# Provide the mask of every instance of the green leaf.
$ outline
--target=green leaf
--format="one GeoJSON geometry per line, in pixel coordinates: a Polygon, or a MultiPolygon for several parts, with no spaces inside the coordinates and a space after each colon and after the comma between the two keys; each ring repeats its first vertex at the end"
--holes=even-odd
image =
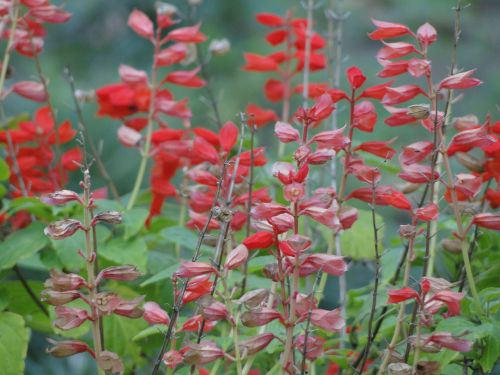
{"type": "Polygon", "coordinates": [[[117,353],[122,359],[126,368],[129,370],[135,365],[139,365],[144,361],[141,357],[141,346],[135,343],[133,339],[135,336],[146,328],[147,324],[143,319],[130,319],[125,317],[114,315],[104,318],[104,333],[106,348],[108,350],[117,353]]]}
{"type": "Polygon", "coordinates": [[[10,175],[10,172],[9,167],[5,160],[4,159],[0,159],[0,181],[3,181],[8,179],[10,175]]]}
{"type": "Polygon", "coordinates": [[[153,325],[148,327],[141,331],[136,335],[132,338],[132,341],[139,341],[151,337],[149,336],[158,335],[164,335],[167,331],[167,326],[165,325],[161,325],[157,324],[159,325],[153,325]]]}
{"type": "Polygon", "coordinates": [[[43,234],[44,225],[36,221],[25,228],[15,232],[7,237],[4,241],[0,243],[0,270],[8,269],[14,266],[18,262],[29,257],[43,248],[48,242],[48,238],[43,234]]]}
{"type": "MultiPolygon", "coordinates": [[[[0,288],[0,295],[5,296],[9,302],[7,307],[9,311],[22,315],[27,325],[31,328],[40,332],[51,333],[53,330],[50,318],[45,315],[31,297],[23,286],[20,281],[2,281],[0,288]]],[[[44,287],[42,282],[34,281],[28,281],[28,284],[37,298],[39,298],[40,294],[44,287]]],[[[48,305],[45,306],[49,309],[48,305]]]]}
{"type": "Polygon", "coordinates": [[[174,264],[173,264],[169,267],[163,270],[151,277],[142,282],[140,285],[142,287],[164,280],[172,277],[173,273],[176,271],[179,266],[180,265],[176,263],[174,264]]]}
{"type": "Polygon", "coordinates": [[[27,352],[30,333],[23,319],[20,315],[10,312],[0,312],[0,357],[2,360],[1,374],[6,375],[18,375],[24,373],[24,363],[27,352]]]}
{"type": "Polygon", "coordinates": [[[113,238],[99,249],[99,255],[106,259],[119,265],[130,264],[135,266],[142,272],[146,272],[147,268],[147,244],[142,238],[138,238],[127,240],[123,238],[113,238]]]}
{"type": "MultiPolygon", "coordinates": [[[[356,260],[365,259],[375,259],[374,242],[374,236],[371,212],[364,210],[358,210],[358,218],[352,227],[348,230],[342,233],[341,238],[342,255],[351,257],[356,260]]],[[[382,247],[383,229],[379,229],[378,233],[379,243],[379,251],[382,252],[382,247]]],[[[383,227],[383,219],[380,215],[376,215],[377,227],[383,227]]],[[[327,235],[331,236],[331,232],[329,230],[327,235]]]]}
{"type": "Polygon", "coordinates": [[[125,233],[124,238],[128,239],[134,236],[144,227],[144,223],[148,216],[149,212],[146,208],[133,208],[125,213],[123,216],[123,224],[125,228],[125,233]]]}
{"type": "MultiPolygon", "coordinates": [[[[169,242],[181,245],[181,246],[190,250],[190,255],[196,247],[198,241],[198,237],[197,233],[188,229],[184,227],[174,226],[176,227],[169,227],[161,232],[162,236],[169,242]]],[[[201,247],[201,251],[209,252],[211,248],[203,245],[201,247]]]]}
{"type": "Polygon", "coordinates": [[[488,373],[491,372],[495,364],[500,358],[500,329],[497,328],[496,330],[491,332],[491,333],[485,340],[484,349],[481,357],[479,360],[484,372],[488,373]]]}

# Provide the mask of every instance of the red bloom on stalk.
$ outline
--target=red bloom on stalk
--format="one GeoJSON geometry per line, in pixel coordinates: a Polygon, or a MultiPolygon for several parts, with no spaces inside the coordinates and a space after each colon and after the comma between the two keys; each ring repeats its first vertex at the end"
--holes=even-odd
{"type": "Polygon", "coordinates": [[[366,80],[366,78],[358,67],[354,66],[351,67],[346,70],[346,73],[348,81],[353,89],[355,90],[359,88],[363,85],[366,80]]]}
{"type": "Polygon", "coordinates": [[[108,85],[96,90],[97,102],[99,106],[98,114],[102,116],[108,116],[119,119],[140,112],[147,112],[149,108],[149,103],[151,95],[150,89],[148,85],[143,83],[132,84],[130,83],[118,83],[109,85],[108,85]]]}
{"type": "Polygon", "coordinates": [[[365,142],[354,148],[353,151],[358,151],[360,150],[380,157],[386,159],[392,159],[396,153],[396,151],[388,145],[395,141],[395,139],[392,139],[388,141],[377,141],[365,142]]]}
{"type": "Polygon", "coordinates": [[[417,293],[414,289],[407,287],[397,290],[392,290],[388,292],[388,299],[387,303],[391,304],[394,303],[399,303],[405,301],[409,299],[414,299],[418,300],[419,298],[418,291],[417,293]]]}
{"type": "Polygon", "coordinates": [[[372,19],[373,24],[378,28],[369,34],[367,35],[373,40],[390,39],[407,35],[411,35],[413,34],[409,28],[405,25],[397,23],[388,22],[372,19]]]}
{"type": "Polygon", "coordinates": [[[249,126],[254,126],[258,128],[262,127],[268,123],[276,121],[278,118],[275,112],[269,109],[265,109],[254,104],[249,104],[246,109],[246,112],[248,116],[248,122],[247,120],[249,126]]]}
{"type": "Polygon", "coordinates": [[[442,80],[439,84],[439,89],[465,89],[477,86],[483,83],[482,81],[476,78],[470,77],[475,73],[475,69],[452,75],[442,80]]]}
{"type": "Polygon", "coordinates": [[[274,234],[270,232],[264,231],[259,231],[246,238],[242,243],[250,250],[259,249],[265,249],[273,245],[275,240],[274,238],[274,234]]]}
{"type": "Polygon", "coordinates": [[[473,218],[473,219],[472,223],[480,227],[496,230],[500,230],[500,214],[496,213],[484,213],[480,214],[476,214],[473,218]]]}

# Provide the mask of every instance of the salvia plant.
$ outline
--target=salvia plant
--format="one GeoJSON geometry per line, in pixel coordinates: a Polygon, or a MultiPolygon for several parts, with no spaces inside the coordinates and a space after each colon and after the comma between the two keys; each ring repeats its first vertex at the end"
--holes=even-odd
{"type": "Polygon", "coordinates": [[[150,52],[149,68],[119,64],[117,79],[83,91],[68,65],[63,72],[76,121],[65,120],[68,103],[58,103],[45,71],[44,48],[47,24],[70,23],[71,13],[47,0],[0,0],[0,35],[4,50],[0,70],[1,212],[0,357],[5,374],[37,373],[41,334],[48,340],[43,361],[51,373],[82,371],[100,374],[464,374],[498,373],[500,355],[499,216],[500,196],[500,123],[491,115],[464,114],[461,105],[470,93],[479,93],[481,71],[461,65],[458,59],[464,4],[454,3],[454,28],[448,71],[432,61],[439,54],[437,29],[428,22],[414,28],[401,23],[371,19],[374,26],[367,39],[379,48],[375,57],[381,68],[374,78],[347,56],[343,30],[350,27],[348,2],[308,0],[277,13],[255,14],[264,43],[241,55],[243,75],[264,81],[262,97],[250,98],[234,116],[224,119],[224,104],[210,70],[232,49],[228,38],[210,39],[199,20],[203,1],[189,0],[182,7],[162,2],[133,11],[123,21],[150,52]],[[139,164],[129,170],[131,191],[117,183],[102,153],[102,143],[86,116],[92,102],[98,117],[116,128],[116,139],[139,164]],[[32,70],[20,79],[13,62],[21,61],[32,70]],[[23,99],[32,102],[28,114],[14,112],[23,99]],[[208,109],[202,114],[193,102],[200,98],[208,109]]]}

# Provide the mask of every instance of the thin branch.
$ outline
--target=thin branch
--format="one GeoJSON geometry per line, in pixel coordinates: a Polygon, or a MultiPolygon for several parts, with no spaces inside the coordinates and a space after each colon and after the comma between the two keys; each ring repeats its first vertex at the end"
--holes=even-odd
{"type": "MultiPolygon", "coordinates": [[[[301,371],[301,375],[305,375],[306,371],[307,343],[310,331],[310,325],[311,321],[313,304],[311,302],[309,309],[306,324],[304,336],[304,343],[302,353],[301,371]]],[[[322,273],[321,268],[317,273],[310,295],[313,298],[315,294],[320,281],[322,273]]]]}
{"type": "Polygon", "coordinates": [[[47,309],[41,302],[27,281],[22,274],[18,266],[14,265],[13,269],[16,274],[17,277],[30,297],[37,306],[42,312],[45,316],[49,317],[49,314],[47,309]]]}
{"type": "Polygon", "coordinates": [[[64,70],[64,74],[69,85],[74,103],[74,110],[77,115],[79,128],[84,135],[85,139],[89,146],[92,155],[97,165],[98,170],[101,176],[105,181],[109,188],[113,197],[116,201],[120,202],[120,197],[117,189],[104,164],[89,132],[83,114],[81,107],[76,94],[76,87],[74,77],[70,69],[69,65],[67,65],[64,70]]]}

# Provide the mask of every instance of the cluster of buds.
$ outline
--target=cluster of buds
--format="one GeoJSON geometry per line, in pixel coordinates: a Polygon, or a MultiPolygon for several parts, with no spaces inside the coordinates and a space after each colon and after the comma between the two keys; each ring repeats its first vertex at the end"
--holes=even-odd
{"type": "Polygon", "coordinates": [[[96,253],[94,248],[95,238],[95,226],[100,223],[105,223],[113,225],[121,223],[122,217],[121,213],[113,211],[105,211],[93,215],[96,206],[90,190],[90,177],[88,171],[84,171],[84,180],[81,184],[83,191],[83,196],[79,196],[76,192],[68,190],[61,190],[44,196],[40,199],[47,204],[56,205],[62,205],[71,202],[76,202],[84,208],[84,220],[66,219],[49,224],[45,229],[45,234],[53,240],[60,240],[72,236],[78,231],[84,231],[86,242],[86,252],[77,250],[87,264],[87,280],[77,274],[51,270],[50,277],[45,283],[46,289],[42,291],[42,300],[55,307],[56,318],[54,322],[55,327],[62,330],[70,330],[89,322],[92,326],[93,345],[92,349],[86,343],[78,341],[50,341],[54,345],[47,351],[58,357],[64,357],[83,352],[88,352],[96,361],[99,369],[113,373],[123,373],[124,368],[119,356],[115,353],[107,351],[102,347],[101,335],[99,322],[104,316],[114,314],[134,319],[142,317],[144,312],[142,307],[143,297],[138,297],[132,300],[125,300],[114,293],[100,290],[104,280],[132,281],[142,275],[133,265],[113,266],[101,269],[96,276],[96,253]],[[71,301],[80,300],[86,304],[87,308],[72,307],[71,301]]]}

